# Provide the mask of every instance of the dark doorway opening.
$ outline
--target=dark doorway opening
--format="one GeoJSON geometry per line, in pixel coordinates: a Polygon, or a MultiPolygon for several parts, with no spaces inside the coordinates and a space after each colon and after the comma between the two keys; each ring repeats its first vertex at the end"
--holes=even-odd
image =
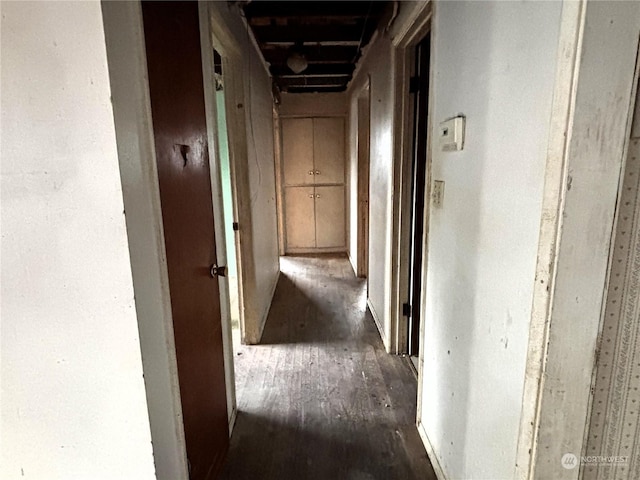
{"type": "Polygon", "coordinates": [[[420,331],[420,311],[422,287],[423,251],[425,212],[425,200],[427,165],[428,108],[430,57],[430,33],[417,46],[415,50],[415,60],[414,75],[411,79],[410,90],[413,96],[413,145],[411,187],[410,239],[409,278],[409,297],[403,313],[408,317],[408,340],[407,351],[411,357],[417,358],[419,353],[420,331]]]}

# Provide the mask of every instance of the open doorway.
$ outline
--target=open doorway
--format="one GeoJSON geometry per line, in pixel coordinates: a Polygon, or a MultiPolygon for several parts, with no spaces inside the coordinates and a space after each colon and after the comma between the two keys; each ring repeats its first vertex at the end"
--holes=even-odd
{"type": "Polygon", "coordinates": [[[225,84],[226,77],[224,73],[223,58],[218,51],[214,48],[214,72],[217,140],[217,151],[219,160],[223,210],[223,215],[227,261],[227,267],[229,298],[229,311],[231,323],[233,343],[234,349],[239,346],[242,338],[240,316],[240,295],[238,271],[238,258],[236,244],[236,233],[238,226],[234,197],[232,166],[230,160],[228,131],[226,109],[225,84]]]}
{"type": "Polygon", "coordinates": [[[407,352],[417,370],[420,341],[420,311],[422,287],[423,255],[423,248],[425,228],[425,196],[427,180],[427,140],[430,56],[430,32],[415,48],[414,74],[410,83],[410,92],[413,96],[413,132],[410,198],[410,222],[408,276],[408,301],[403,308],[403,313],[407,318],[407,352]]]}

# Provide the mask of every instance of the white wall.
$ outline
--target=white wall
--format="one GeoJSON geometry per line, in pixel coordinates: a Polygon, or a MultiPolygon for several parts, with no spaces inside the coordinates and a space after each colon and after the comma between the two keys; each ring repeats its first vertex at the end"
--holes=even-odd
{"type": "Polygon", "coordinates": [[[435,5],[433,23],[433,124],[460,113],[467,117],[464,151],[449,153],[440,152],[434,139],[432,177],[445,182],[443,208],[431,209],[424,318],[421,426],[447,478],[512,478],[514,474],[537,251],[561,9],[560,2],[440,2],[435,5]]]}
{"type": "Polygon", "coordinates": [[[113,121],[101,14],[99,2],[65,3],[2,2],[2,20],[2,287],[2,456],[0,474],[3,478],[48,479],[155,479],[139,341],[113,121]]]}
{"type": "MultiPolygon", "coordinates": [[[[389,37],[381,35],[370,45],[362,63],[358,65],[358,72],[349,87],[350,99],[349,155],[347,169],[350,173],[350,184],[349,199],[357,198],[356,183],[353,176],[357,176],[357,97],[370,79],[370,135],[369,226],[368,304],[380,331],[386,346],[389,348],[391,326],[390,321],[391,267],[391,234],[393,179],[393,119],[394,97],[392,77],[392,46],[389,37]]],[[[357,204],[350,203],[350,232],[351,238],[357,235],[355,216],[357,212],[357,204]]],[[[355,254],[352,249],[351,256],[355,254]]]]}
{"type": "Polygon", "coordinates": [[[298,93],[294,94],[286,93],[281,93],[281,102],[277,109],[281,117],[294,116],[338,116],[347,115],[347,97],[345,93],[298,93]]]}
{"type": "Polygon", "coordinates": [[[352,95],[349,100],[349,111],[347,133],[347,152],[346,161],[347,183],[347,216],[348,238],[348,255],[353,269],[357,274],[358,268],[358,165],[358,99],[357,95],[352,95]]]}
{"type": "MultiPolygon", "coordinates": [[[[248,248],[242,252],[243,274],[242,278],[245,300],[244,322],[245,326],[245,340],[249,343],[257,343],[262,333],[279,273],[279,261],[276,201],[271,80],[256,48],[251,41],[236,5],[230,5],[226,2],[209,2],[209,10],[214,28],[222,28],[225,32],[216,36],[234,45],[223,45],[221,51],[225,56],[225,48],[230,51],[237,47],[237,53],[242,62],[239,69],[242,78],[235,78],[236,87],[242,86],[242,98],[240,110],[244,118],[246,131],[237,133],[246,137],[246,157],[233,157],[234,162],[246,162],[247,180],[243,202],[248,203],[249,221],[240,221],[241,241],[248,248]]],[[[229,126],[234,121],[229,117],[229,126]]]]}
{"type": "Polygon", "coordinates": [[[101,2],[111,89],[111,100],[113,107],[128,238],[139,332],[156,474],[159,480],[178,480],[187,478],[187,463],[174,343],[173,326],[162,217],[149,92],[142,12],[140,2],[101,2]]]}
{"type": "MultiPolygon", "coordinates": [[[[561,189],[562,204],[557,213],[556,235],[553,239],[553,279],[548,292],[550,305],[541,320],[547,327],[544,345],[544,372],[538,385],[537,416],[534,420],[538,440],[532,452],[534,479],[580,479],[583,468],[566,469],[559,465],[559,459],[568,452],[578,456],[584,451],[590,405],[593,398],[593,378],[597,349],[603,366],[612,364],[612,360],[606,349],[598,348],[598,337],[602,330],[602,318],[606,288],[616,288],[615,280],[607,284],[608,271],[610,267],[616,203],[620,197],[621,167],[629,139],[628,129],[632,114],[632,92],[637,83],[636,71],[640,25],[640,2],[603,2],[591,0],[581,9],[577,24],[580,34],[576,41],[577,61],[574,65],[571,104],[565,143],[559,159],[549,159],[550,169],[562,170],[562,176],[555,174],[556,188],[561,189]]],[[[632,462],[617,469],[615,476],[634,479],[632,462]]],[[[610,398],[620,397],[625,390],[610,384],[610,398]]],[[[608,422],[607,440],[615,443],[614,422],[608,422]]],[[[609,456],[617,454],[611,445],[604,454],[609,456]]],[[[626,207],[626,202],[619,205],[622,213],[626,207]]],[[[535,384],[539,378],[533,377],[531,383],[535,384]]],[[[616,243],[615,248],[620,249],[623,245],[616,243]]],[[[625,338],[632,338],[630,331],[625,338]]]]}

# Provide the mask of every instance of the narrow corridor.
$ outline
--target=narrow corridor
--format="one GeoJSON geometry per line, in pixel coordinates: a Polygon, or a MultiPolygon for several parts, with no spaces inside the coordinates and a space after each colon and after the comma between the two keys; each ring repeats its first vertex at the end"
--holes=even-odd
{"type": "Polygon", "coordinates": [[[261,344],[257,346],[242,346],[236,353],[236,375],[239,412],[222,478],[229,479],[376,479],[429,480],[435,477],[415,427],[416,379],[406,359],[386,353],[371,315],[366,310],[366,281],[355,277],[346,257],[324,256],[320,257],[282,257],[281,274],[261,344]]]}

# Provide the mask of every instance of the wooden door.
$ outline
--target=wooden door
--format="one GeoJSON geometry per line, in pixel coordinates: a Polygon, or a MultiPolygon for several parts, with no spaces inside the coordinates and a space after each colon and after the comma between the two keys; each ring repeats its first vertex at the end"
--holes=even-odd
{"type": "Polygon", "coordinates": [[[314,202],[315,198],[313,187],[286,187],[285,192],[285,202],[286,220],[285,224],[286,234],[286,245],[287,249],[313,248],[316,246],[314,214],[315,206],[314,202]]]}
{"type": "Polygon", "coordinates": [[[313,141],[313,121],[309,118],[301,118],[297,119],[282,119],[282,150],[283,160],[284,182],[286,186],[314,184],[313,141]]]}
{"type": "Polygon", "coordinates": [[[344,141],[345,131],[343,118],[313,118],[313,145],[314,167],[314,178],[315,184],[343,184],[345,173],[345,146],[344,141]]]}
{"type": "Polygon", "coordinates": [[[315,189],[315,200],[316,222],[315,228],[316,234],[316,246],[319,248],[326,248],[343,247],[346,241],[345,213],[345,197],[344,186],[317,186],[315,189]]]}
{"type": "Polygon", "coordinates": [[[228,449],[228,428],[218,280],[210,275],[210,266],[216,262],[212,200],[208,152],[198,12],[197,2],[142,2],[153,123],[174,329],[176,356],[187,454],[191,480],[214,479],[228,449]]]}

